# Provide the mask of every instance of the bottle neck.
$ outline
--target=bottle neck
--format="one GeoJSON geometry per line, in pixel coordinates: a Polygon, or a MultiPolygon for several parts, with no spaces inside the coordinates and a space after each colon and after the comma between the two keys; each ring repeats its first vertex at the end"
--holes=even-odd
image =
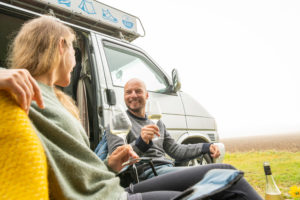
{"type": "Polygon", "coordinates": [[[266,175],[266,194],[281,194],[280,190],[279,189],[276,184],[272,175],[266,175]]]}

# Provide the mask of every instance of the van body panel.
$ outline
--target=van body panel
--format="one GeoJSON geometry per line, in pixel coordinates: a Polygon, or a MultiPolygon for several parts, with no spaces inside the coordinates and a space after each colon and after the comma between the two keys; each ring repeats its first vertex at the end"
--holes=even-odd
{"type": "Polygon", "coordinates": [[[188,114],[186,115],[194,116],[210,118],[213,118],[206,110],[203,106],[200,105],[198,101],[197,101],[190,95],[186,93],[181,91],[180,93],[182,100],[182,101],[184,105],[185,111],[188,114]]]}
{"type": "Polygon", "coordinates": [[[209,118],[194,116],[186,116],[187,122],[187,124],[188,130],[192,131],[193,130],[215,130],[215,125],[214,120],[213,118],[209,118]]]}

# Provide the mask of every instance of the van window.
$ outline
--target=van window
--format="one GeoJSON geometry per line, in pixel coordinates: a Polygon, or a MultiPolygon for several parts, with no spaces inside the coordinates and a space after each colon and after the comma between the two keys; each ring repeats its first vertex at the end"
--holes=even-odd
{"type": "Polygon", "coordinates": [[[164,75],[149,59],[139,52],[123,47],[108,42],[104,42],[104,49],[107,61],[111,75],[114,86],[119,86],[123,87],[127,81],[133,78],[138,78],[144,81],[147,87],[147,90],[153,91],[160,92],[166,91],[169,85],[164,75]]]}

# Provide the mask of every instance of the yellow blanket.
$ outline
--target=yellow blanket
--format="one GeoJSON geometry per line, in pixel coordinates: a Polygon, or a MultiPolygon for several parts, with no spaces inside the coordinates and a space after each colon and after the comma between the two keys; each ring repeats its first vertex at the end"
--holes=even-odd
{"type": "Polygon", "coordinates": [[[47,167],[47,163],[43,148],[39,139],[32,127],[29,119],[27,115],[16,103],[9,93],[0,90],[0,199],[32,200],[39,199],[49,199],[48,194],[47,167]]]}

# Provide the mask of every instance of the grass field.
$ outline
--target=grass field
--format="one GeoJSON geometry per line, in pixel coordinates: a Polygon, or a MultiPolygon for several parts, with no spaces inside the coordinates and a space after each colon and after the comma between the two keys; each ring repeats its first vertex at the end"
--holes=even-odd
{"type": "Polygon", "coordinates": [[[274,149],[277,151],[300,152],[300,133],[288,133],[286,134],[274,134],[270,135],[252,136],[245,137],[227,138],[221,139],[221,142],[225,144],[226,150],[226,151],[231,152],[240,152],[259,151],[263,151],[267,150],[274,149]]]}
{"type": "Polygon", "coordinates": [[[240,170],[245,171],[245,177],[261,196],[264,198],[265,178],[263,167],[263,162],[267,161],[270,163],[273,176],[277,184],[283,195],[284,199],[292,199],[288,193],[289,189],[292,185],[300,186],[300,151],[296,152],[282,151],[268,150],[263,151],[236,152],[231,153],[227,151],[223,162],[226,163],[231,164],[240,170]]]}

